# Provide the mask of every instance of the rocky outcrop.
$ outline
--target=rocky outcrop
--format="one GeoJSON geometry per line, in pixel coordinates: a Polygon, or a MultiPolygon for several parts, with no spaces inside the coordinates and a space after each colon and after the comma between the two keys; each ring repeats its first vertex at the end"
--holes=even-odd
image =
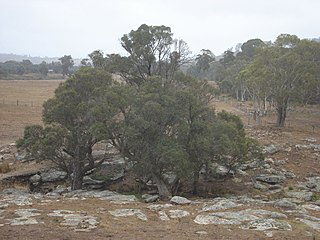
{"type": "Polygon", "coordinates": [[[256,182],[257,181],[266,183],[274,185],[275,184],[279,184],[284,182],[285,178],[285,177],[279,175],[267,174],[262,174],[255,177],[256,182]]]}

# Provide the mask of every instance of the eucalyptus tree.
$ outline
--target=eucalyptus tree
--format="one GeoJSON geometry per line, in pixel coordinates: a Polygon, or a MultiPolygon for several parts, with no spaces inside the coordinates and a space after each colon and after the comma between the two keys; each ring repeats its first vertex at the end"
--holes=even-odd
{"type": "Polygon", "coordinates": [[[149,26],[143,23],[137,30],[133,30],[129,33],[124,35],[121,39],[121,45],[126,50],[129,55],[128,59],[130,60],[135,78],[139,77],[145,82],[150,76],[158,75],[167,79],[172,79],[179,66],[187,61],[190,52],[186,43],[182,40],[173,39],[173,34],[170,27],[163,26],[149,26]]]}
{"type": "Polygon", "coordinates": [[[269,95],[274,101],[276,105],[277,115],[277,126],[283,127],[285,124],[289,102],[298,99],[301,94],[302,90],[309,89],[311,92],[311,86],[315,86],[317,77],[319,77],[318,65],[319,59],[319,48],[316,42],[305,40],[300,40],[296,35],[281,34],[272,45],[262,47],[257,53],[252,63],[245,69],[246,75],[252,78],[253,86],[260,89],[259,91],[263,90],[265,96],[269,95]]]}
{"type": "Polygon", "coordinates": [[[70,76],[71,72],[71,68],[73,67],[74,63],[73,59],[72,59],[71,55],[64,55],[63,57],[59,58],[59,60],[61,63],[62,68],[62,72],[63,76],[67,76],[66,75],[70,76]]]}
{"type": "Polygon", "coordinates": [[[101,70],[88,67],[83,67],[69,78],[56,89],[55,96],[44,103],[43,118],[45,125],[44,127],[37,125],[26,127],[23,138],[18,141],[18,147],[26,150],[38,158],[52,161],[60,168],[68,173],[71,181],[71,190],[82,189],[83,178],[87,172],[95,168],[105,160],[103,159],[97,162],[92,158],[92,146],[101,139],[94,135],[94,130],[98,120],[103,118],[105,122],[112,121],[117,112],[113,110],[111,103],[104,105],[104,111],[101,111],[100,98],[99,94],[107,94],[113,83],[111,75],[101,70]]]}

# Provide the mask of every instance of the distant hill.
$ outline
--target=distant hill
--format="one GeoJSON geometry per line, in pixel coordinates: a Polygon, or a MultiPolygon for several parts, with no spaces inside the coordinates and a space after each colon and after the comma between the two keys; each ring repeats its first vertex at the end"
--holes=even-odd
{"type": "MultiPolygon", "coordinates": [[[[29,60],[34,64],[39,64],[44,61],[47,63],[51,63],[52,61],[57,62],[60,57],[35,57],[28,55],[22,55],[12,54],[0,53],[0,62],[4,62],[9,61],[11,60],[20,62],[23,60],[29,60]]],[[[81,64],[80,63],[81,59],[73,59],[76,67],[77,66],[81,64]]]]}

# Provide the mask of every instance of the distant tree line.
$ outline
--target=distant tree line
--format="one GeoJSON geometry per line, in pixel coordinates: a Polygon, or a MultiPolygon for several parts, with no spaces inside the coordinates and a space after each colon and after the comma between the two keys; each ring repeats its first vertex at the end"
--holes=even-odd
{"type": "Polygon", "coordinates": [[[72,72],[76,70],[71,56],[70,55],[66,55],[58,59],[61,60],[56,62],[46,63],[44,60],[42,63],[38,64],[34,64],[29,60],[23,60],[20,62],[16,61],[12,61],[12,60],[4,62],[5,63],[0,62],[0,77],[13,74],[17,75],[32,74],[40,74],[44,76],[48,76],[48,73],[62,74],[63,76],[72,74],[72,72]]]}
{"type": "MultiPolygon", "coordinates": [[[[165,198],[178,192],[181,184],[191,184],[193,193],[197,194],[199,190],[200,172],[205,172],[204,178],[208,180],[215,175],[215,164],[220,164],[231,172],[246,160],[260,156],[257,145],[245,136],[244,127],[239,117],[226,112],[216,113],[210,104],[214,96],[214,90],[205,82],[179,72],[181,66],[190,61],[190,52],[186,43],[182,40],[174,39],[170,28],[165,26],[150,26],[143,24],[137,30],[133,30],[121,38],[121,45],[129,55],[124,57],[117,54],[104,54],[100,49],[89,54],[89,59],[84,59],[81,67],[56,89],[54,97],[45,102],[43,113],[44,126],[36,125],[26,127],[23,138],[18,141],[18,148],[26,150],[39,159],[49,160],[68,173],[72,190],[81,189],[84,176],[100,166],[105,159],[94,159],[92,153],[94,145],[102,140],[117,149],[124,158],[127,172],[133,172],[143,185],[151,181],[156,185],[161,198],[165,198]],[[172,175],[176,179],[171,183],[167,181],[166,175],[172,175]],[[111,74],[121,76],[115,80],[111,74]]],[[[207,70],[206,65],[202,71],[207,70]]]]}
{"type": "Polygon", "coordinates": [[[259,39],[251,39],[244,43],[234,52],[232,50],[226,50],[221,58],[217,60],[209,50],[203,50],[187,70],[187,73],[198,78],[214,80],[218,85],[221,93],[225,93],[235,97],[238,101],[252,100],[258,110],[266,110],[268,105],[274,105],[277,112],[277,126],[284,127],[288,105],[293,103],[304,104],[320,104],[320,42],[315,40],[299,39],[296,35],[280,34],[274,42],[265,42],[259,39]]]}

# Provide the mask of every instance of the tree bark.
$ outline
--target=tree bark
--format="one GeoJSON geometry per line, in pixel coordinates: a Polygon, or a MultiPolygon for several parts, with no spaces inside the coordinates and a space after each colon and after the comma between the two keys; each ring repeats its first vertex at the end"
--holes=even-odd
{"type": "Polygon", "coordinates": [[[152,175],[153,179],[156,184],[158,189],[159,197],[162,200],[168,200],[171,196],[171,195],[165,183],[161,177],[155,174],[152,175]]]}
{"type": "Polygon", "coordinates": [[[72,180],[71,189],[74,190],[82,189],[82,186],[84,174],[84,160],[86,156],[85,146],[78,146],[76,150],[76,155],[73,161],[73,175],[72,180]]]}
{"type": "Polygon", "coordinates": [[[199,181],[199,177],[200,177],[199,171],[194,171],[193,176],[193,194],[196,195],[198,194],[199,181]]]}
{"type": "Polygon", "coordinates": [[[287,97],[282,101],[277,103],[277,126],[280,127],[284,127],[287,113],[288,99],[288,97],[287,97]]]}

